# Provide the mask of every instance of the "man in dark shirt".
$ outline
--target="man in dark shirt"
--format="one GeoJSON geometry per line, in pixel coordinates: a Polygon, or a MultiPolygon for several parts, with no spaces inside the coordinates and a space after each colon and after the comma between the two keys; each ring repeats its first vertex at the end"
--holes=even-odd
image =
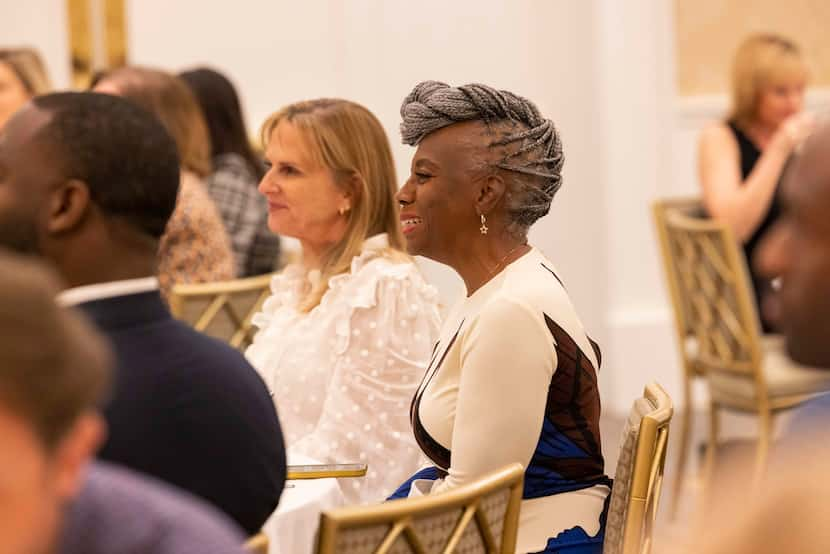
{"type": "Polygon", "coordinates": [[[64,305],[75,305],[89,316],[113,344],[117,362],[113,395],[104,412],[110,433],[99,457],[164,480],[207,500],[238,522],[250,535],[257,531],[276,507],[285,479],[284,445],[273,403],[261,378],[237,351],[174,320],[160,298],[155,274],[158,243],[178,198],[179,168],[175,144],[159,122],[144,110],[121,98],[93,93],[57,93],[36,98],[9,121],[0,137],[0,242],[21,252],[36,253],[53,263],[70,288],[59,296],[64,305]]]}
{"type": "Polygon", "coordinates": [[[58,307],[53,298],[58,290],[57,279],[40,265],[0,252],[0,554],[242,554],[242,532],[223,514],[203,503],[152,480],[106,464],[89,462],[105,434],[105,426],[96,409],[109,386],[111,355],[104,341],[80,315],[58,307]]]}

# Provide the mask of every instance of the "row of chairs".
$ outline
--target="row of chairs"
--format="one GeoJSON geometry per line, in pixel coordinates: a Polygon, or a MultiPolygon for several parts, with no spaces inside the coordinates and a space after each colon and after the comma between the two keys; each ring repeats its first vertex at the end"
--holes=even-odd
{"type": "MultiPolygon", "coordinates": [[[[425,554],[429,553],[514,554],[518,529],[524,470],[520,464],[512,464],[463,487],[439,494],[369,506],[351,506],[321,514],[316,554],[425,554]]],[[[673,413],[672,401],[657,383],[646,387],[642,398],[637,399],[624,428],[615,478],[607,519],[604,552],[608,554],[649,554],[657,512],[668,441],[669,424],[673,413]]],[[[268,538],[262,532],[245,544],[250,553],[268,554],[268,538]]]]}
{"type": "Polygon", "coordinates": [[[720,434],[719,413],[724,410],[757,416],[759,426],[753,480],[757,484],[764,471],[773,435],[773,415],[797,406],[816,394],[830,390],[830,373],[798,366],[784,354],[782,337],[762,336],[745,257],[729,228],[707,217],[699,199],[680,198],[657,201],[652,208],[674,314],[674,324],[684,379],[684,409],[673,496],[672,514],[676,514],[690,446],[693,399],[692,390],[694,381],[702,380],[707,384],[709,393],[709,435],[704,466],[704,495],[711,481],[720,434]]]}

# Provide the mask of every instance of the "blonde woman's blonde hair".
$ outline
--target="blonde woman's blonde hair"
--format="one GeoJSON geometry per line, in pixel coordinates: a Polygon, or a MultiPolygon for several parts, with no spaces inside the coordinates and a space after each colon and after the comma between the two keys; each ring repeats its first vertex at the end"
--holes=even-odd
{"type": "Polygon", "coordinates": [[[29,95],[36,96],[50,92],[52,88],[48,73],[41,57],[36,50],[26,47],[20,48],[6,48],[0,49],[0,62],[5,63],[17,77],[29,95]]]}
{"type": "Polygon", "coordinates": [[[182,169],[188,170],[203,178],[209,175],[212,167],[211,158],[211,146],[208,128],[198,101],[188,85],[180,78],[160,70],[132,66],[117,69],[107,73],[100,79],[98,83],[112,83],[121,95],[139,105],[159,119],[173,138],[176,143],[182,169]]]}
{"type": "Polygon", "coordinates": [[[396,261],[406,261],[410,259],[404,252],[404,241],[400,227],[397,204],[395,200],[397,181],[390,145],[384,129],[376,117],[365,107],[350,101],[339,99],[318,99],[295,103],[282,108],[267,119],[261,130],[261,142],[266,147],[278,125],[283,122],[292,124],[304,138],[312,161],[331,170],[339,187],[355,183],[351,208],[347,214],[348,226],[343,238],[324,255],[320,279],[300,302],[300,310],[307,312],[317,306],[327,290],[330,278],[349,271],[354,257],[360,254],[364,240],[378,234],[387,233],[389,245],[381,254],[396,261]]]}
{"type": "Polygon", "coordinates": [[[797,45],[788,39],[779,35],[766,33],[749,36],[738,48],[732,65],[732,105],[729,119],[744,127],[749,126],[756,118],[761,93],[763,89],[777,83],[799,80],[807,82],[809,71],[797,45]]]}

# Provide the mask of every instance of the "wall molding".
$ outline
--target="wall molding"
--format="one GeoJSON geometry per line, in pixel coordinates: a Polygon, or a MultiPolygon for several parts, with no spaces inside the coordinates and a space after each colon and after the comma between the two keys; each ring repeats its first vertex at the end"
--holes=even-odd
{"type": "MultiPolygon", "coordinates": [[[[678,96],[675,102],[675,112],[680,121],[693,121],[715,119],[722,117],[729,108],[729,98],[727,94],[705,94],[707,95],[678,96]]],[[[821,87],[808,90],[806,97],[806,107],[808,111],[825,112],[830,108],[830,87],[821,87]]]]}

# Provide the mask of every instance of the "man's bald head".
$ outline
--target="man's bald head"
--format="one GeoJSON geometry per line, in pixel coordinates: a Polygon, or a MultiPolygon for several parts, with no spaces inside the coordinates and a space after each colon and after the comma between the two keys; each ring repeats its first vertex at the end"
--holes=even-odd
{"type": "Polygon", "coordinates": [[[821,193],[830,194],[830,159],[827,158],[830,151],[830,124],[818,127],[805,143],[799,153],[795,158],[790,176],[788,188],[803,189],[791,191],[795,193],[801,192],[817,194],[821,193]]]}
{"type": "Polygon", "coordinates": [[[764,239],[755,261],[760,272],[770,277],[781,277],[782,290],[764,301],[764,308],[786,336],[788,350],[793,359],[804,364],[830,368],[830,125],[824,125],[816,130],[806,142],[784,178],[782,189],[783,212],[781,218],[764,239]]]}

